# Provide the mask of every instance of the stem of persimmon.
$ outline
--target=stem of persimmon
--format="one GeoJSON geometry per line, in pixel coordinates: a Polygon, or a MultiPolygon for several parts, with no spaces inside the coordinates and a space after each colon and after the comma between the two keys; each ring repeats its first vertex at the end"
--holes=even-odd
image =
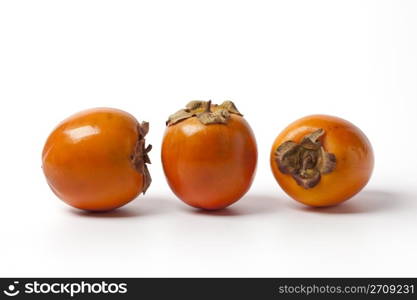
{"type": "Polygon", "coordinates": [[[207,103],[207,106],[205,112],[211,112],[211,101],[210,99],[207,103]]]}

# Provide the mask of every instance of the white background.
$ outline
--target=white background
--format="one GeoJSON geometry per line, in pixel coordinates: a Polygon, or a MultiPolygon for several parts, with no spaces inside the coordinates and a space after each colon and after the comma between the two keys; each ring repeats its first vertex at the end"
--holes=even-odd
{"type": "Polygon", "coordinates": [[[0,8],[0,172],[0,276],[417,276],[417,186],[416,121],[417,103],[417,1],[231,1],[227,0],[195,1],[55,1],[0,1],[0,8]],[[110,213],[89,215],[71,208],[56,198],[47,186],[41,168],[41,152],[45,139],[59,121],[81,109],[105,106],[121,108],[152,124],[148,140],[155,147],[151,154],[153,183],[148,193],[121,209],[110,213]],[[256,179],[249,193],[229,209],[213,213],[202,212],[186,206],[171,193],[163,175],[160,160],[160,146],[166,117],[192,99],[233,100],[255,130],[259,148],[259,161],[256,179]],[[350,120],[366,133],[375,147],[376,165],[372,179],[364,191],[343,205],[326,209],[309,209],[288,198],[275,183],[269,168],[269,149],[276,135],[293,120],[312,113],[332,114],[350,120]]]}

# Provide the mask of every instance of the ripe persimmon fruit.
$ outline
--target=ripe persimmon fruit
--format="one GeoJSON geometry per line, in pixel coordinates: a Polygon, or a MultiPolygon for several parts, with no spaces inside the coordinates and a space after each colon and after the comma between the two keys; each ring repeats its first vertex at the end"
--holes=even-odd
{"type": "Polygon", "coordinates": [[[67,204],[80,209],[91,211],[108,211],[124,205],[146,191],[150,184],[151,180],[146,164],[150,162],[147,154],[151,148],[150,144],[146,149],[144,138],[148,131],[150,125],[146,122],[140,123],[129,113],[117,109],[107,108],[97,108],[80,112],[66,119],[55,128],[46,141],[42,155],[42,167],[48,183],[54,193],[67,204]]]}
{"type": "Polygon", "coordinates": [[[209,101],[191,101],[185,108],[170,116],[167,122],[167,127],[163,139],[161,155],[164,171],[169,185],[174,193],[182,200],[191,206],[208,210],[222,209],[237,201],[248,191],[253,179],[257,162],[257,148],[255,138],[249,125],[231,101],[226,101],[219,105],[214,105],[209,101]]]}
{"type": "Polygon", "coordinates": [[[270,164],[275,178],[284,191],[292,198],[307,205],[318,207],[331,206],[343,202],[358,193],[368,182],[372,174],[374,163],[374,157],[372,148],[368,139],[360,129],[351,123],[340,118],[324,115],[311,115],[295,121],[282,131],[276,139],[273,144],[270,156],[270,164]]]}

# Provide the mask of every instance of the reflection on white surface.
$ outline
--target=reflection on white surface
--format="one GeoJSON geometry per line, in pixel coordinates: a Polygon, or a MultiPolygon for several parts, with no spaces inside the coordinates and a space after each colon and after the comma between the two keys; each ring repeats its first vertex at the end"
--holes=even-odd
{"type": "MultiPolygon", "coordinates": [[[[324,276],[328,275],[371,276],[394,274],[414,276],[417,265],[415,258],[416,243],[415,192],[411,191],[406,193],[375,186],[365,190],[347,202],[338,206],[320,209],[312,209],[275,192],[259,190],[250,192],[243,198],[226,210],[209,212],[191,208],[169,194],[164,193],[142,196],[119,210],[101,214],[78,211],[56,201],[30,202],[25,203],[26,210],[19,210],[21,203],[12,201],[5,204],[9,211],[20,211],[18,215],[11,213],[9,219],[0,218],[0,235],[9,242],[0,247],[0,276],[36,275],[48,277],[61,276],[145,276],[203,277],[270,276],[324,276]],[[19,265],[8,257],[19,257],[19,265]],[[33,221],[40,217],[44,218],[42,222],[33,221]],[[395,254],[395,260],[386,259],[395,254]],[[47,212],[42,215],[34,212],[47,212]]],[[[41,198],[46,198],[50,191],[44,188],[41,198]]]]}
{"type": "Polygon", "coordinates": [[[73,129],[67,130],[65,132],[73,141],[77,142],[82,139],[86,137],[100,133],[100,129],[97,127],[95,127],[88,125],[86,126],[85,126],[73,129]]]}

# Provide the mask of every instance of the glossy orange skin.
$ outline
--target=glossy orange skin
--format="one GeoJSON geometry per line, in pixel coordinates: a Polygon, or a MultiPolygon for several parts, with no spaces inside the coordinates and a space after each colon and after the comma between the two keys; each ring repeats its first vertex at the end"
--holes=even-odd
{"type": "Polygon", "coordinates": [[[373,170],[374,162],[374,157],[372,148],[370,142],[362,131],[354,125],[347,121],[340,118],[324,115],[311,115],[298,120],[291,124],[278,136],[274,142],[271,150],[270,159],[271,168],[276,180],[282,188],[289,196],[298,201],[307,205],[318,207],[331,206],[342,202],[350,198],[356,194],[366,185],[370,178],[373,170]],[[279,146],[286,141],[291,140],[295,142],[300,142],[302,138],[308,134],[321,128],[325,130],[325,134],[320,139],[326,151],[335,154],[336,158],[336,169],[331,173],[323,175],[318,185],[310,189],[305,189],[297,184],[295,180],[288,174],[281,173],[276,163],[274,153],[279,146]]]}
{"type": "Polygon", "coordinates": [[[170,187],[177,196],[186,203],[194,207],[210,210],[225,208],[238,200],[248,191],[253,180],[257,162],[257,150],[255,138],[249,125],[241,116],[232,115],[227,124],[216,124],[204,125],[195,117],[188,119],[167,127],[163,140],[162,149],[162,161],[165,174],[170,187]]]}
{"type": "Polygon", "coordinates": [[[132,115],[120,110],[109,108],[98,108],[80,112],[66,119],[55,128],[48,138],[44,147],[42,155],[43,170],[49,185],[55,194],[66,203],[77,208],[90,211],[108,211],[121,206],[136,198],[143,188],[143,176],[135,170],[131,162],[131,156],[134,150],[138,137],[137,121],[132,115]]]}

